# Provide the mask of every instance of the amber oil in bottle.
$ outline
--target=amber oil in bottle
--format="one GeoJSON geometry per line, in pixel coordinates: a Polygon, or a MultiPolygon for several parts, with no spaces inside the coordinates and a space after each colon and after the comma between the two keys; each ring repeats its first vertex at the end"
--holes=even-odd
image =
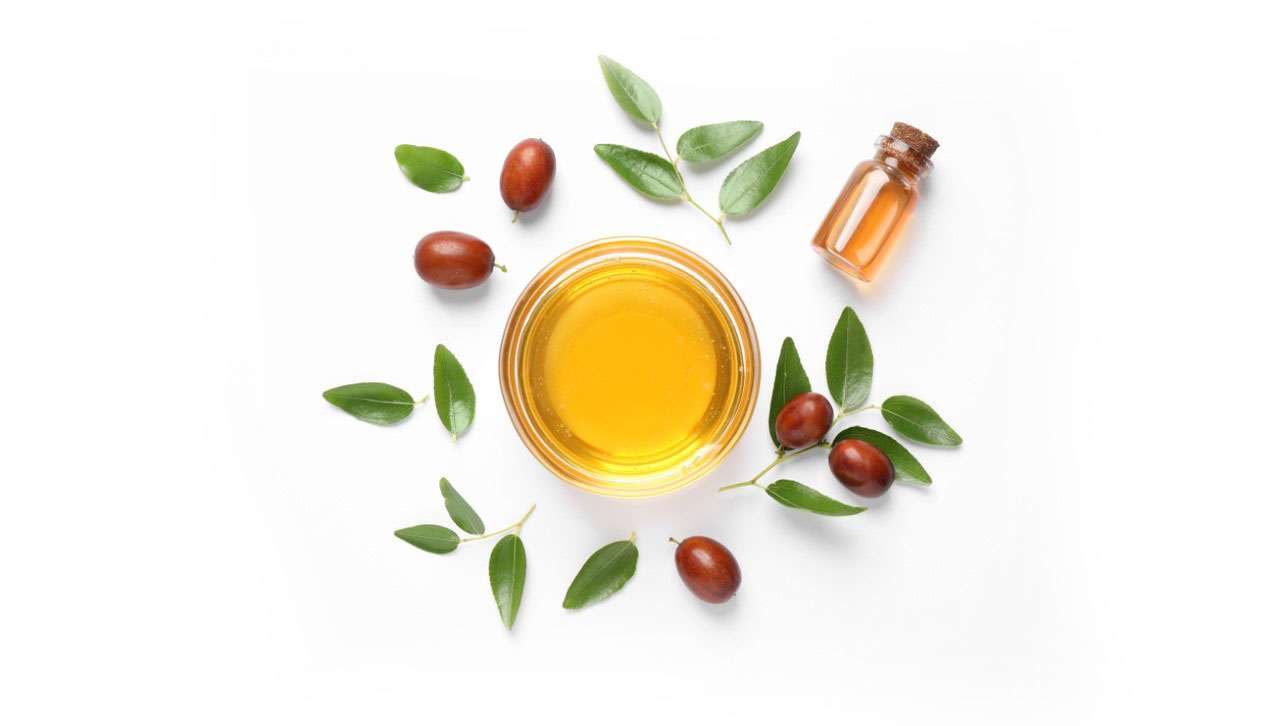
{"type": "Polygon", "coordinates": [[[937,141],[917,128],[896,122],[889,135],[880,136],[875,144],[877,152],[873,158],[862,162],[855,168],[813,239],[812,247],[831,264],[852,276],[864,281],[871,281],[898,241],[919,199],[919,185],[932,168],[930,158],[939,146],[937,141]]]}

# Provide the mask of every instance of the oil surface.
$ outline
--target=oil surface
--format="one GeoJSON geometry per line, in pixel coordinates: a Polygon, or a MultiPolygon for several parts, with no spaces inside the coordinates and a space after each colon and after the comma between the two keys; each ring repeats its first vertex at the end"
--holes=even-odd
{"type": "Polygon", "coordinates": [[[876,161],[865,161],[855,169],[823,223],[812,244],[823,257],[840,269],[866,281],[872,280],[901,235],[913,210],[918,194],[914,184],[906,180],[897,172],[876,161]]]}
{"type": "Polygon", "coordinates": [[[617,260],[581,270],[562,282],[528,323],[521,384],[529,391],[529,414],[537,420],[539,430],[554,439],[551,446],[575,466],[620,478],[688,465],[718,438],[736,394],[738,344],[717,301],[697,280],[671,265],[647,259],[617,260]]]}

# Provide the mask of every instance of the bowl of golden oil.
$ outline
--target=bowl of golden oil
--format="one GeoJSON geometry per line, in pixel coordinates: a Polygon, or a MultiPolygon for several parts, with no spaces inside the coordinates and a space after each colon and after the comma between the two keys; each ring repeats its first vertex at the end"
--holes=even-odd
{"type": "Polygon", "coordinates": [[[512,423],[531,453],[554,475],[584,490],[615,497],[645,497],[669,492],[695,481],[716,466],[735,446],[751,419],[757,401],[760,362],[758,344],[747,309],[734,288],[717,269],[691,251],[661,240],[639,237],[615,237],[594,241],[569,251],[546,266],[527,286],[509,315],[500,352],[500,384],[512,423]]]}

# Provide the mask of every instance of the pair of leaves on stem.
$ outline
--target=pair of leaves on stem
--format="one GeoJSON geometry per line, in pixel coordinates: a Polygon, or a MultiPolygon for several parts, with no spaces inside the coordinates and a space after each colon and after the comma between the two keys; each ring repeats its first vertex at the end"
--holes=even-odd
{"type": "MultiPolygon", "coordinates": [[[[783,175],[799,143],[801,133],[797,133],[750,158],[728,174],[719,192],[720,224],[723,216],[745,214],[757,208],[771,193],[783,175]]],[[[654,199],[689,199],[676,160],[629,147],[611,144],[597,144],[595,152],[634,189],[654,199]]],[[[679,159],[691,163],[708,163],[722,158],[746,144],[762,130],[763,124],[757,121],[743,120],[704,125],[690,129],[679,138],[676,147],[679,159]]],[[[614,60],[600,55],[600,65],[607,85],[618,105],[635,121],[650,124],[660,134],[659,124],[662,111],[660,98],[647,82],[614,60]]]]}
{"type": "MultiPolygon", "coordinates": [[[[322,393],[325,400],[360,420],[381,425],[395,424],[411,415],[415,406],[427,398],[417,401],[405,390],[386,383],[366,382],[335,387],[322,393]]],[[[474,390],[462,366],[454,355],[444,345],[438,345],[434,354],[433,377],[433,393],[439,418],[454,438],[468,429],[474,419],[475,399],[474,390]]]]}
{"type": "Polygon", "coordinates": [[[444,193],[457,190],[463,182],[469,180],[461,163],[456,157],[445,151],[433,147],[402,144],[395,147],[395,158],[401,171],[411,183],[429,192],[444,193]]]}
{"type": "Polygon", "coordinates": [[[448,513],[455,524],[465,532],[474,536],[464,540],[453,530],[442,525],[424,524],[397,530],[394,535],[419,549],[436,554],[447,554],[454,551],[462,542],[481,539],[515,529],[501,538],[491,551],[489,562],[489,578],[492,592],[503,623],[509,631],[513,626],[520,606],[527,574],[527,558],[523,542],[517,533],[534,508],[530,509],[520,521],[502,530],[486,535],[484,522],[469,503],[463,498],[447,479],[441,478],[440,489],[448,513]]]}

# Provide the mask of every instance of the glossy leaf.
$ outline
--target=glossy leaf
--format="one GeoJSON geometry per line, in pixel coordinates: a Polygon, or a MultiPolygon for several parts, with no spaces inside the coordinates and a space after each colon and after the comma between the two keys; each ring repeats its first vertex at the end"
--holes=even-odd
{"type": "Polygon", "coordinates": [[[866,511],[867,507],[858,507],[849,505],[834,499],[792,480],[783,479],[774,482],[766,487],[765,491],[774,499],[785,506],[804,510],[826,516],[850,516],[866,511]]]}
{"type": "Polygon", "coordinates": [[[638,557],[638,551],[632,539],[610,543],[599,549],[588,558],[570,585],[563,601],[563,607],[567,609],[579,609],[606,599],[621,589],[635,573],[638,557]]]}
{"type": "Polygon", "coordinates": [[[678,139],[676,151],[683,160],[694,163],[702,163],[719,159],[744,145],[762,130],[763,124],[757,121],[733,121],[699,126],[688,130],[678,139]]]}
{"type": "Polygon", "coordinates": [[[431,147],[403,144],[396,147],[395,156],[400,169],[413,184],[428,191],[438,193],[450,192],[458,189],[467,178],[464,174],[464,168],[457,158],[445,151],[431,147]]]}
{"type": "Polygon", "coordinates": [[[780,448],[780,443],[776,436],[775,425],[777,416],[782,408],[791,398],[811,391],[809,379],[804,369],[792,338],[787,337],[783,343],[777,363],[769,412],[769,432],[774,443],[780,448]]]}
{"type": "Polygon", "coordinates": [[[485,526],[482,520],[468,502],[463,498],[446,478],[440,478],[440,488],[447,511],[454,522],[458,527],[469,534],[480,535],[485,533],[485,526]]]}
{"type": "Polygon", "coordinates": [[[634,120],[654,124],[659,121],[662,111],[661,102],[657,94],[647,82],[611,58],[601,55],[599,61],[605,81],[614,98],[622,109],[634,120]]]}
{"type": "Polygon", "coordinates": [[[833,439],[833,444],[848,439],[859,439],[871,444],[888,457],[894,467],[895,480],[923,485],[929,485],[932,481],[931,477],[913,455],[900,443],[884,433],[860,426],[854,426],[843,430],[833,439]]]}
{"type": "Polygon", "coordinates": [[[515,534],[507,534],[494,547],[491,553],[489,563],[489,575],[492,591],[504,625],[509,630],[513,627],[521,601],[526,578],[527,563],[525,550],[522,540],[515,534]]]}
{"type": "Polygon", "coordinates": [[[858,408],[867,400],[871,387],[873,368],[873,356],[867,335],[857,315],[851,307],[845,307],[831,336],[826,359],[826,373],[829,389],[834,399],[844,411],[858,408]]]}
{"type": "Polygon", "coordinates": [[[413,412],[414,401],[411,395],[402,389],[384,383],[366,382],[335,387],[322,393],[325,400],[360,420],[381,425],[395,424],[409,416],[413,412]]]}
{"type": "Polygon", "coordinates": [[[608,164],[631,186],[644,195],[657,199],[678,199],[683,192],[683,187],[674,168],[666,159],[650,153],[624,146],[609,144],[597,144],[594,149],[598,156],[608,164]]]}
{"type": "Polygon", "coordinates": [[[795,132],[791,137],[760,152],[741,164],[726,177],[719,193],[719,206],[725,215],[738,215],[747,213],[755,209],[768,197],[782,177],[799,143],[801,132],[795,132]]]}
{"type": "Polygon", "coordinates": [[[434,396],[439,417],[446,428],[455,439],[470,426],[474,417],[475,397],[473,388],[462,366],[454,355],[444,345],[438,345],[434,355],[434,396]]]}
{"type": "Polygon", "coordinates": [[[444,526],[427,524],[397,530],[394,535],[419,549],[438,554],[444,554],[454,551],[458,546],[460,542],[458,535],[452,530],[444,526]]]}
{"type": "Polygon", "coordinates": [[[904,437],[920,443],[943,446],[959,446],[963,440],[929,405],[914,397],[901,395],[888,398],[882,405],[882,415],[893,428],[904,437]]]}

